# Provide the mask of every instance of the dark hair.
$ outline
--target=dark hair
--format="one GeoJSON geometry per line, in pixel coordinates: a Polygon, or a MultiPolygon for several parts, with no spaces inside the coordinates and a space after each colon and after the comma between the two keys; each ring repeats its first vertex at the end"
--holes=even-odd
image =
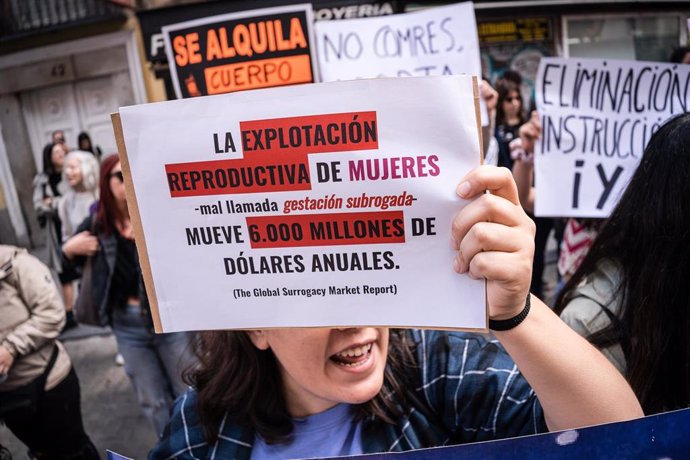
{"type": "Polygon", "coordinates": [[[511,81],[515,83],[518,87],[522,84],[523,80],[521,74],[515,70],[509,69],[503,72],[501,79],[511,81]]]}
{"type": "Polygon", "coordinates": [[[518,114],[519,120],[519,124],[522,125],[526,120],[524,114],[524,107],[522,103],[522,97],[519,86],[514,81],[506,79],[499,79],[496,83],[496,90],[498,93],[498,100],[496,110],[496,118],[495,122],[497,126],[506,124],[505,114],[503,108],[503,104],[511,92],[516,92],[521,102],[521,107],[518,114]]]}
{"type": "Polygon", "coordinates": [[[96,215],[96,225],[100,232],[107,235],[115,232],[115,223],[118,219],[117,212],[117,206],[110,187],[111,172],[120,160],[117,154],[112,154],[104,159],[101,163],[99,186],[99,200],[96,215]]]}
{"type": "MultiPolygon", "coordinates": [[[[254,346],[247,333],[240,331],[206,331],[198,334],[194,349],[200,363],[185,372],[184,381],[197,389],[198,398],[198,412],[208,442],[215,443],[222,420],[226,413],[231,414],[235,423],[252,428],[270,443],[287,441],[292,431],[292,420],[288,412],[282,390],[283,384],[277,360],[271,350],[260,350],[254,346]]],[[[401,415],[406,404],[405,390],[410,384],[407,379],[405,369],[416,365],[411,340],[404,330],[391,329],[387,362],[384,374],[384,383],[378,394],[371,400],[359,406],[359,416],[375,416],[387,423],[394,423],[393,418],[401,415]]]]}
{"type": "Polygon", "coordinates": [[[640,163],[621,199],[600,231],[583,263],[565,286],[558,298],[555,310],[559,315],[572,298],[578,285],[597,269],[598,260],[608,259],[616,261],[621,269],[621,285],[612,295],[617,296],[621,306],[617,321],[587,339],[600,349],[620,343],[627,363],[627,378],[647,414],[687,407],[690,403],[690,310],[687,278],[690,271],[690,166],[690,112],[667,121],[651,138],[640,163]]]}
{"type": "Polygon", "coordinates": [[[690,53],[690,47],[679,47],[674,49],[669,59],[670,63],[681,63],[686,54],[690,53]]]}
{"type": "Polygon", "coordinates": [[[77,146],[80,150],[84,150],[84,149],[81,145],[82,140],[87,140],[89,144],[89,146],[87,150],[93,153],[94,148],[91,141],[90,137],[87,132],[80,132],[78,136],[77,142],[77,146]]]}
{"type": "Polygon", "coordinates": [[[52,162],[52,149],[55,143],[49,143],[44,146],[43,151],[43,172],[46,174],[51,174],[56,172],[54,166],[52,162]]]}

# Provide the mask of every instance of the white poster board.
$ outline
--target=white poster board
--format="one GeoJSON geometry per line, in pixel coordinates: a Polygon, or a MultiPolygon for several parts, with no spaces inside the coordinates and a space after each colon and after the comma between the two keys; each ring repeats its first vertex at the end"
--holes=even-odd
{"type": "MultiPolygon", "coordinates": [[[[467,74],[482,77],[478,37],[473,2],[464,2],[456,4],[403,14],[339,21],[320,21],[315,24],[317,51],[321,81],[349,80],[363,78],[446,75],[467,74]]],[[[482,101],[482,118],[484,126],[488,124],[488,116],[482,101]]]]}
{"type": "Polygon", "coordinates": [[[484,283],[452,271],[454,253],[449,242],[452,216],[467,203],[454,193],[459,180],[481,162],[476,107],[476,80],[467,76],[364,80],[268,89],[121,108],[119,114],[126,151],[121,155],[126,176],[135,191],[128,198],[141,232],[137,240],[144,270],[150,269],[148,291],[160,331],[233,328],[377,325],[485,329],[487,317],[484,283]]]}
{"type": "Polygon", "coordinates": [[[542,136],[535,149],[535,215],[604,218],[608,216],[624,191],[642,156],[645,147],[651,136],[670,117],[690,110],[690,65],[593,59],[542,58],[539,68],[536,87],[536,102],[542,125],[542,136]]]}

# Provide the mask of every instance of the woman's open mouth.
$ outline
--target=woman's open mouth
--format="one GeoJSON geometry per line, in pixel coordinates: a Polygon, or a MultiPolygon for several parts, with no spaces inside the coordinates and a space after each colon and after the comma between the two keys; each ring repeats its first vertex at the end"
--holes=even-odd
{"type": "Polygon", "coordinates": [[[330,359],[339,365],[347,367],[357,367],[363,365],[370,359],[373,342],[367,344],[350,348],[342,351],[331,356],[330,359]]]}

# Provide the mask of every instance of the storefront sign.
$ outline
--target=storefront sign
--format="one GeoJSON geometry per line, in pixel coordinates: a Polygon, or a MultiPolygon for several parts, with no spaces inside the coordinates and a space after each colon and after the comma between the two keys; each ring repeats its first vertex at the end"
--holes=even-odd
{"type": "Polygon", "coordinates": [[[385,325],[485,329],[487,316],[484,282],[454,272],[451,265],[456,252],[449,245],[451,219],[465,203],[456,196],[455,187],[465,174],[480,163],[476,80],[468,76],[367,80],[277,88],[122,108],[114,121],[129,193],[130,212],[136,222],[138,248],[158,331],[272,327],[385,325]]]}
{"type": "Polygon", "coordinates": [[[512,20],[495,21],[487,22],[480,22],[477,26],[480,45],[485,45],[502,42],[517,42],[521,43],[539,41],[547,41],[552,39],[552,27],[551,20],[547,18],[520,18],[512,20]]]}
{"type": "Polygon", "coordinates": [[[326,20],[333,20],[350,19],[382,16],[391,15],[398,11],[397,1],[351,2],[335,1],[333,2],[322,2],[314,3],[314,16],[317,21],[326,20]]]}

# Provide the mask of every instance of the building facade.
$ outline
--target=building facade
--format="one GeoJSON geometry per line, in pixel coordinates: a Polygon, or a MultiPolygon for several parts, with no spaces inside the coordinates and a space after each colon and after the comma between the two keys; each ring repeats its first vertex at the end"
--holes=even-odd
{"type": "MultiPolygon", "coordinates": [[[[53,130],[64,130],[68,146],[75,146],[78,133],[86,130],[106,154],[116,151],[109,115],[122,106],[175,98],[160,27],[197,18],[238,11],[297,3],[283,0],[222,1],[126,0],[0,0],[0,181],[0,242],[36,246],[42,243],[40,230],[33,212],[31,182],[35,174],[42,169],[42,151],[53,130]]],[[[664,1],[522,0],[490,1],[474,1],[484,76],[493,81],[507,70],[517,71],[522,77],[524,97],[529,98],[541,56],[555,56],[667,61],[673,49],[688,43],[690,5],[688,1],[664,1]]],[[[406,12],[451,2],[407,1],[316,0],[312,2],[315,20],[340,20],[406,12]]]]}

